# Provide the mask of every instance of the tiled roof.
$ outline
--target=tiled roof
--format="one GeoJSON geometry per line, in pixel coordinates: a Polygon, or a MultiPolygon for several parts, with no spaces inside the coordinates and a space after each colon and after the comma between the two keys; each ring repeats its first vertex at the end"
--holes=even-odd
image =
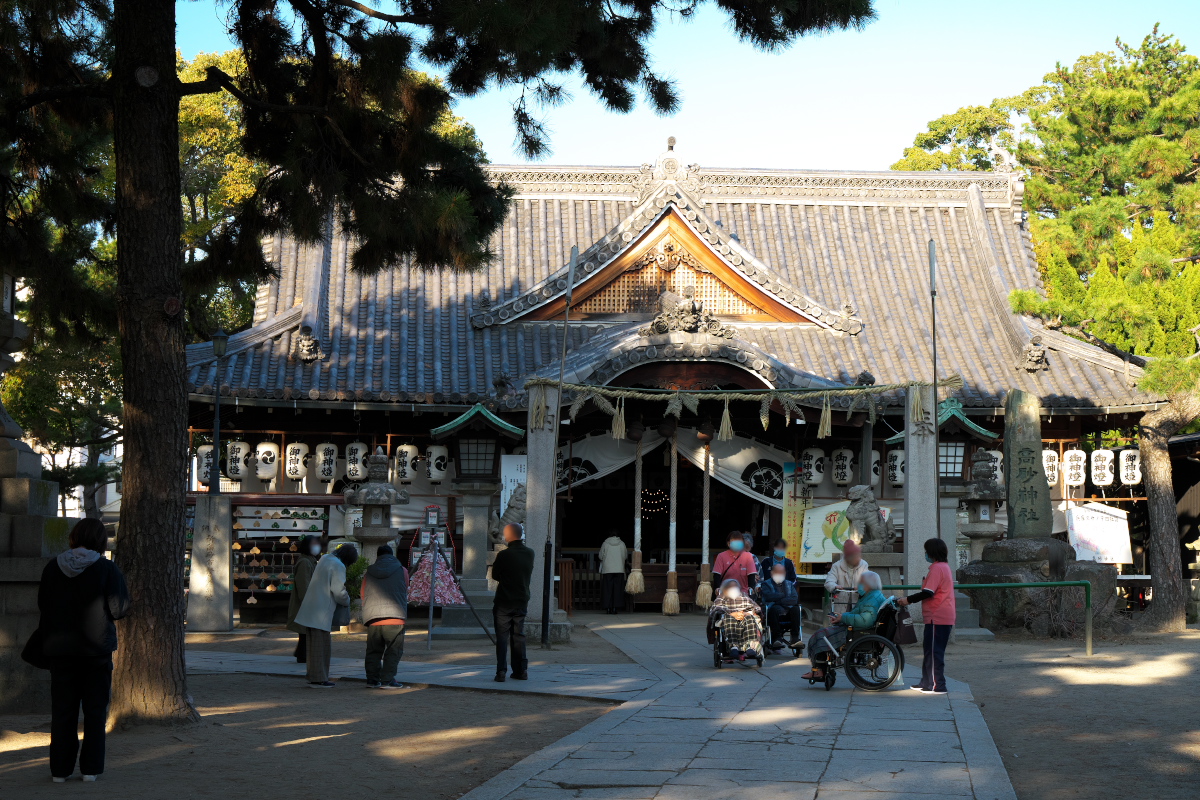
{"type": "MultiPolygon", "coordinates": [[[[730,322],[732,341],[691,333],[645,339],[637,331],[644,323],[574,322],[569,333],[568,368],[577,382],[602,382],[637,361],[729,358],[778,386],[848,384],[865,370],[883,384],[930,377],[927,241],[934,238],[938,256],[939,372],[961,374],[967,384],[958,396],[966,408],[999,408],[1010,386],[1037,393],[1048,408],[1117,410],[1155,401],[1131,386],[1142,373],[1094,347],[1012,314],[1007,297],[1014,288],[1041,288],[1027,230],[1021,224],[1021,184],[1016,174],[719,170],[682,165],[672,150],[642,168],[558,167],[492,167],[493,175],[518,190],[509,216],[491,244],[498,259],[489,269],[472,274],[398,266],[369,277],[348,270],[351,243],[332,231],[325,242],[311,247],[279,235],[264,245],[280,276],[259,289],[253,328],[231,339],[223,392],[244,397],[338,401],[476,403],[498,395],[501,407],[520,407],[523,379],[557,370],[562,323],[526,321],[531,310],[564,294],[571,246],[581,249],[576,283],[583,283],[667,211],[677,212],[733,268],[791,307],[802,310],[816,324],[730,322]],[[302,352],[310,329],[319,348],[302,352]]],[[[193,345],[188,353],[190,391],[211,394],[215,371],[211,345],[193,345]]]]}

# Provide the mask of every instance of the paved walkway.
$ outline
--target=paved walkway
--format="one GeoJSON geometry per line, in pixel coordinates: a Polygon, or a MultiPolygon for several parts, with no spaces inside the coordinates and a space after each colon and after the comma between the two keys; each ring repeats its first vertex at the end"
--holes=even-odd
{"type": "MultiPolygon", "coordinates": [[[[927,696],[899,687],[878,694],[854,690],[843,675],[832,692],[800,680],[808,662],[771,657],[761,671],[741,667],[714,670],[701,616],[668,618],[645,615],[600,616],[590,627],[637,662],[631,665],[574,665],[535,668],[528,682],[493,683],[491,666],[469,667],[405,663],[402,681],[493,690],[542,692],[626,701],[605,715],[499,774],[464,796],[461,800],[723,800],[730,798],[785,800],[939,800],[946,798],[1016,799],[986,725],[965,684],[951,680],[949,696],[927,696]]],[[[288,658],[189,651],[190,672],[228,671],[303,674],[288,658]]],[[[361,661],[335,658],[334,675],[361,677],[361,661]]]]}

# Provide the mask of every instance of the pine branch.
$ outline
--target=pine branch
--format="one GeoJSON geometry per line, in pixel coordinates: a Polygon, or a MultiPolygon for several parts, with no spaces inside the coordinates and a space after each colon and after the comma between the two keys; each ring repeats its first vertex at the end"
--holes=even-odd
{"type": "Polygon", "coordinates": [[[1108,342],[1086,330],[1086,326],[1094,320],[1084,320],[1078,326],[1064,325],[1060,319],[1053,322],[1048,322],[1046,326],[1051,329],[1056,329],[1062,332],[1084,340],[1109,353],[1140,368],[1145,368],[1149,363],[1151,359],[1134,354],[1108,342]]]}
{"type": "Polygon", "coordinates": [[[72,98],[87,97],[106,99],[111,98],[111,90],[109,80],[99,84],[80,84],[65,86],[53,87],[33,92],[22,96],[20,100],[10,105],[8,109],[8,114],[17,114],[31,109],[43,103],[72,98]]]}
{"type": "Polygon", "coordinates": [[[392,24],[428,25],[433,21],[430,17],[418,15],[399,15],[382,12],[354,0],[331,0],[336,5],[353,9],[373,18],[392,24]]]}

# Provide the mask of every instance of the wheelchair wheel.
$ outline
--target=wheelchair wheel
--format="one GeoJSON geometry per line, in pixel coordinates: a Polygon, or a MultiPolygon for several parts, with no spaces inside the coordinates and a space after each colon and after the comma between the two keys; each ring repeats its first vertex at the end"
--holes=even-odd
{"type": "Polygon", "coordinates": [[[832,668],[827,668],[824,675],[824,684],[826,691],[832,690],[836,682],[836,671],[832,668]]]}
{"type": "Polygon", "coordinates": [[[756,661],[757,663],[757,667],[760,668],[764,665],[764,656],[760,653],[757,657],[756,661]]]}
{"type": "Polygon", "coordinates": [[[715,668],[720,669],[724,667],[723,659],[719,647],[714,647],[713,652],[713,662],[715,668]]]}
{"type": "Polygon", "coordinates": [[[869,635],[858,639],[851,643],[844,654],[844,667],[848,677],[855,686],[866,691],[879,691],[888,687],[899,677],[903,664],[903,657],[896,645],[884,637],[876,635],[869,635]]]}

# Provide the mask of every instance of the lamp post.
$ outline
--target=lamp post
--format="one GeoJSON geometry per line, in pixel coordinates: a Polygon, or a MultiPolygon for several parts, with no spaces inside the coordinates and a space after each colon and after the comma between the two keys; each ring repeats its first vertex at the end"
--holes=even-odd
{"type": "Polygon", "coordinates": [[[228,335],[223,330],[219,329],[211,335],[214,355],[216,356],[216,375],[214,389],[213,453],[211,463],[209,492],[213,494],[220,494],[220,469],[219,464],[220,442],[220,392],[222,363],[227,351],[228,335]]]}

